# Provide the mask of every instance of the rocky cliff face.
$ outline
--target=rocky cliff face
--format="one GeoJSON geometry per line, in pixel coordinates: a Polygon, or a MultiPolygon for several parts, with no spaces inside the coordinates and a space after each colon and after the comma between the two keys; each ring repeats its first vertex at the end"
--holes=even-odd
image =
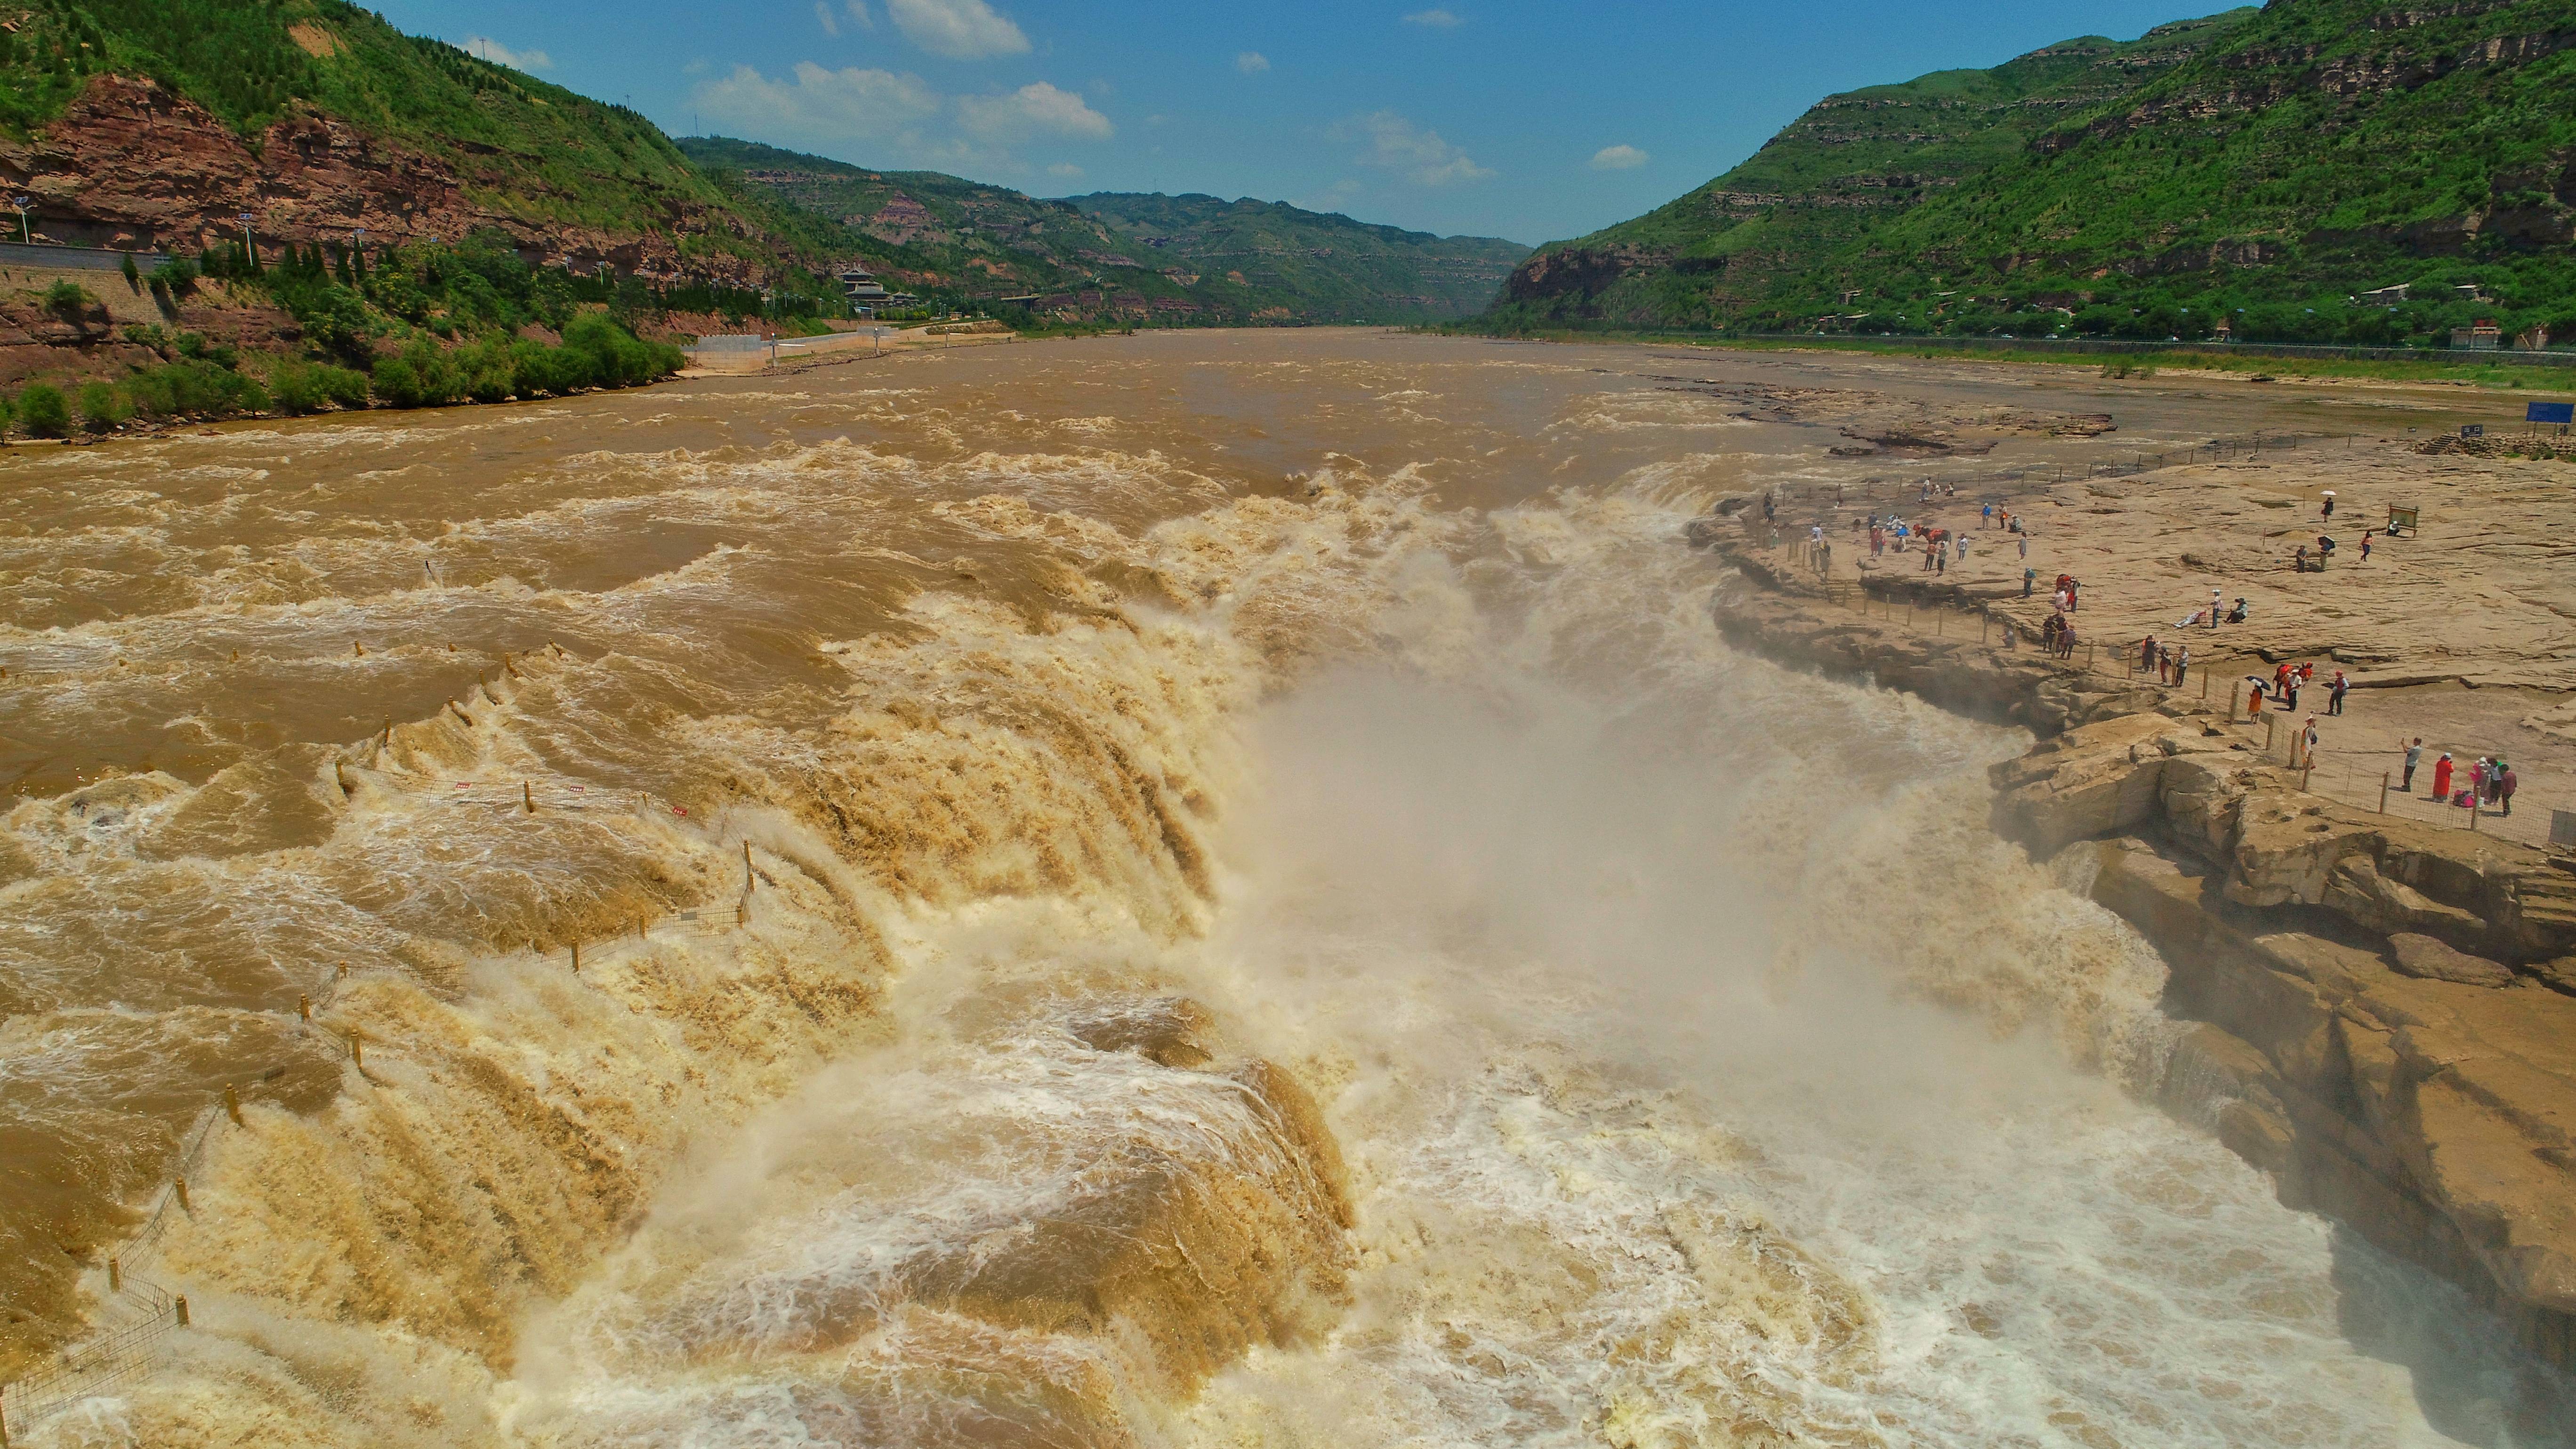
{"type": "MultiPolygon", "coordinates": [[[[0,181],[31,197],[39,239],[126,249],[199,249],[216,240],[240,240],[244,212],[262,240],[348,243],[362,231],[368,244],[434,237],[452,240],[487,226],[512,234],[531,261],[588,270],[604,264],[652,279],[678,279],[684,272],[678,238],[736,224],[706,209],[674,200],[613,230],[538,223],[476,202],[477,176],[436,156],[372,140],[341,120],[308,109],[296,111],[246,142],[203,107],[146,79],[101,74],[63,116],[24,143],[0,142],[0,181]]],[[[753,268],[739,257],[691,257],[685,273],[748,282],[753,268]]]]}
{"type": "Polygon", "coordinates": [[[1736,566],[1742,580],[1721,590],[1716,623],[1732,641],[1785,661],[1873,679],[1953,708],[2028,725],[2041,742],[1994,770],[1996,829],[2062,868],[2159,947],[2170,967],[2167,1009],[2195,1024],[2166,1072],[2165,1099],[2273,1177],[2284,1202],[2333,1215],[2387,1250],[2434,1268],[2493,1306],[2537,1355],[2576,1368],[2576,857],[2361,810],[2302,791],[2299,774],[2264,758],[2258,735],[2189,700],[1981,640],[1972,588],[1872,578],[1870,592],[1835,591],[1769,566],[1734,519],[1710,519],[1692,529],[1693,541],[1736,566]]]}

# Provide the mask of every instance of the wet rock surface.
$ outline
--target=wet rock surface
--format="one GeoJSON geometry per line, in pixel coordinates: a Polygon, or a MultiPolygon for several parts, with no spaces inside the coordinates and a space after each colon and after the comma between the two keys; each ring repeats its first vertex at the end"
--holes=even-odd
{"type": "Polygon", "coordinates": [[[2041,856],[2089,853],[2091,894],[2154,942],[2171,967],[2168,1009],[2193,1023],[2166,1070],[2166,1105],[2209,1125],[2230,1149],[2273,1176],[2284,1202],[2334,1215],[2383,1248],[2434,1268],[2491,1304],[2533,1351],[2563,1366],[2576,1365],[2576,856],[2355,807],[2305,790],[2301,773],[2266,755],[2264,732],[2196,701],[2001,644],[1974,585],[1906,584],[1899,593],[1801,578],[1743,542],[1751,526],[1711,519],[1693,535],[1743,576],[1720,590],[1715,623],[1730,640],[1784,662],[1908,690],[1940,705],[2025,725],[2042,738],[2025,755],[1993,767],[1995,829],[2041,856]]]}

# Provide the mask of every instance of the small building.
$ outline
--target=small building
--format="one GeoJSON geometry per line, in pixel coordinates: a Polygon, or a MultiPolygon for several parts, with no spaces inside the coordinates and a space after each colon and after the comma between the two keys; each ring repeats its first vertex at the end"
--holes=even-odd
{"type": "Polygon", "coordinates": [[[2227,317],[2222,315],[2217,322],[2215,329],[2216,340],[2223,342],[2231,342],[2233,338],[2232,321],[2227,317]]]}
{"type": "Polygon", "coordinates": [[[2453,328],[2451,335],[2451,346],[2456,349],[2481,350],[2497,350],[2501,347],[2502,335],[2500,327],[2492,319],[2481,319],[2470,328],[2453,328]]]}
{"type": "Polygon", "coordinates": [[[2412,284],[2398,284],[2361,293],[2357,299],[2360,304],[2390,306],[2407,301],[2412,284]]]}
{"type": "Polygon", "coordinates": [[[844,287],[845,296],[853,305],[869,307],[883,306],[890,301],[892,294],[867,271],[854,265],[837,272],[837,278],[844,287]]]}

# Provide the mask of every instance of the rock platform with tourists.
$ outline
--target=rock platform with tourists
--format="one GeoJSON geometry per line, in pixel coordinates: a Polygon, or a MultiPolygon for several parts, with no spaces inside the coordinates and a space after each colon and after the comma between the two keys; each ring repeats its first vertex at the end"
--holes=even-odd
{"type": "MultiPolygon", "coordinates": [[[[1899,567],[1818,569],[1796,544],[1775,548],[1760,509],[1732,499],[1688,533],[1736,574],[1717,592],[1715,623],[1733,643],[1780,662],[1905,690],[1949,709],[2024,726],[2039,738],[2028,753],[1994,767],[1994,825],[2136,927],[2170,963],[2167,1010],[2191,1024],[2166,1069],[2166,1104],[2212,1125],[2225,1145],[2272,1176],[2283,1202],[2334,1216],[2383,1249],[2436,1270],[2490,1304],[2540,1357],[2576,1368],[2576,853],[2499,837],[2483,812],[2456,811],[2472,829],[2330,798],[2288,762],[2287,731],[2244,719],[2239,669],[2169,687],[2134,669],[2140,635],[2096,603],[2139,586],[2110,576],[2079,605],[2080,634],[2099,638],[2067,660],[2044,655],[2032,637],[2049,600],[2023,600],[2016,557],[2010,580],[1899,567]]],[[[2418,590],[2416,629],[2387,618],[2376,673],[2548,675],[2527,630],[2497,636],[2522,658],[2449,651],[2480,618],[2424,623],[2418,590]]],[[[2295,647],[2276,608],[2269,628],[2176,634],[2202,654],[2265,658],[2295,647]]],[[[1802,537],[1817,500],[1798,499],[1780,514],[1781,533],[1802,537]]],[[[1980,504],[1947,498],[1938,513],[1974,516],[1980,504]]],[[[2150,531],[2138,551],[2167,552],[2172,540],[2150,531]]],[[[2429,607],[2478,610],[2467,596],[2429,607]]],[[[2109,574],[2107,547],[2085,572],[2109,574]]]]}

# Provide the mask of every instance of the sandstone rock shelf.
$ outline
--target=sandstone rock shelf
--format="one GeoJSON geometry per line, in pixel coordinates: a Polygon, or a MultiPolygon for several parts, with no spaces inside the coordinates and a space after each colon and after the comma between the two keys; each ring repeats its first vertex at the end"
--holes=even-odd
{"type": "Polygon", "coordinates": [[[2195,681],[2171,691],[2122,671],[2007,649],[1983,612],[2000,590],[1889,575],[1842,582],[1783,567],[1750,509],[1694,523],[1690,540],[1734,569],[1715,601],[1716,626],[1734,643],[1782,662],[1906,690],[1943,706],[2027,727],[2040,739],[2025,755],[1995,767],[1994,827],[2035,854],[2083,869],[2060,870],[2155,943],[2170,965],[2167,1010],[2192,1024],[2166,1071],[2166,1104],[2211,1126],[2230,1149],[2272,1176],[2283,1202],[2334,1216],[2382,1248],[2433,1268],[2490,1304],[2537,1356],[2576,1369],[2576,856],[2353,805],[2312,792],[2222,700],[2204,704],[2195,681]]]}

